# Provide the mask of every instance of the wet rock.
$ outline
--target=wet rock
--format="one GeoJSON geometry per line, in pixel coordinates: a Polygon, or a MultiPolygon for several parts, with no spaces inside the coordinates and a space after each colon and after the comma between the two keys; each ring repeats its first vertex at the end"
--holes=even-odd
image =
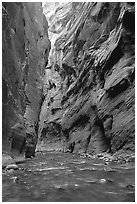
{"type": "Polygon", "coordinates": [[[103,178],[98,181],[98,182],[102,184],[108,183],[109,181],[109,183],[114,182],[110,179],[105,179],[103,178]]]}
{"type": "Polygon", "coordinates": [[[8,171],[8,173],[13,173],[14,171],[14,169],[10,169],[6,171],[8,171]]]}
{"type": "Polygon", "coordinates": [[[123,163],[130,162],[130,161],[134,163],[135,161],[135,154],[133,153],[130,152],[132,151],[127,151],[120,149],[122,150],[120,150],[113,154],[113,161],[114,161],[118,162],[122,164],[123,163]]]}
{"type": "Polygon", "coordinates": [[[100,178],[99,183],[103,184],[107,182],[107,180],[105,179],[101,179],[100,178]]]}
{"type": "Polygon", "coordinates": [[[13,164],[16,162],[14,160],[10,155],[6,154],[2,154],[2,168],[4,168],[8,165],[13,164]]]}
{"type": "Polygon", "coordinates": [[[87,156],[88,155],[81,153],[83,154],[80,154],[81,159],[82,158],[86,158],[87,156]]]}
{"type": "Polygon", "coordinates": [[[17,170],[20,168],[15,164],[10,164],[6,166],[6,170],[11,170],[9,169],[17,170]]]}
{"type": "Polygon", "coordinates": [[[129,190],[134,190],[135,186],[136,185],[129,184],[125,187],[129,190]]]}
{"type": "Polygon", "coordinates": [[[28,133],[26,133],[27,139],[26,143],[25,144],[25,157],[28,158],[35,157],[35,145],[36,147],[35,143],[36,143],[34,135],[32,135],[28,133]]]}
{"type": "Polygon", "coordinates": [[[14,183],[18,183],[19,179],[18,177],[11,177],[11,179],[13,182],[14,183]]]}
{"type": "Polygon", "coordinates": [[[24,157],[25,150],[26,138],[26,133],[24,125],[20,123],[16,123],[12,128],[11,126],[11,137],[10,135],[11,139],[11,156],[14,158],[19,156],[20,158],[21,156],[24,157]]]}
{"type": "Polygon", "coordinates": [[[135,156],[133,157],[131,157],[126,160],[128,162],[135,162],[135,156]]]}

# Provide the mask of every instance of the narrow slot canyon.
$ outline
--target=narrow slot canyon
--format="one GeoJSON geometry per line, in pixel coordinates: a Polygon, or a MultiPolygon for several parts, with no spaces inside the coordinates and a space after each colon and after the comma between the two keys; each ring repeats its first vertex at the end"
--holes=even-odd
{"type": "Polygon", "coordinates": [[[135,202],[135,2],[129,2],[24,2],[2,2],[2,9],[2,182],[2,201],[11,202],[125,202],[135,202]]]}

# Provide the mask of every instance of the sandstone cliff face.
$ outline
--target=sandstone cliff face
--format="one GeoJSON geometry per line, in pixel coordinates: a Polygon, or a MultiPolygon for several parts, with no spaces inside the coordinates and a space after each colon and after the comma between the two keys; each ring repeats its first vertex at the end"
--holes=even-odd
{"type": "Polygon", "coordinates": [[[125,150],[134,151],[134,134],[135,130],[134,117],[135,119],[134,110],[135,65],[134,61],[135,51],[135,12],[134,3],[85,2],[81,3],[77,2],[55,2],[45,3],[44,8],[46,19],[42,13],[41,3],[5,3],[3,5],[3,16],[2,27],[3,32],[2,53],[3,74],[2,78],[3,82],[3,98],[2,108],[3,112],[3,151],[8,152],[12,150],[11,152],[14,157],[25,152],[27,157],[33,156],[38,138],[37,150],[57,150],[73,152],[86,152],[95,154],[101,152],[115,152],[121,149],[125,150]]]}
{"type": "Polygon", "coordinates": [[[135,130],[134,117],[134,90],[135,84],[134,80],[135,68],[134,57],[135,47],[135,12],[134,3],[131,2],[127,3],[92,2],[58,3],[45,3],[44,8],[44,12],[49,24],[49,38],[51,41],[51,49],[49,55],[49,62],[45,71],[43,90],[43,101],[40,114],[39,129],[38,133],[39,137],[37,147],[38,151],[43,149],[50,150],[60,150],[74,152],[83,152],[96,153],[108,151],[116,152],[120,149],[134,151],[134,134],[135,130]]]}
{"type": "Polygon", "coordinates": [[[45,17],[43,14],[42,7],[41,3],[34,3],[28,2],[18,3],[8,3],[4,2],[2,6],[2,38],[2,50],[3,58],[2,56],[3,68],[3,93],[3,100],[2,107],[3,113],[2,117],[3,121],[3,150],[9,153],[11,148],[13,156],[17,155],[24,152],[24,143],[26,146],[26,157],[30,156],[34,154],[37,138],[38,121],[41,104],[42,100],[42,96],[43,78],[45,65],[47,64],[48,59],[48,55],[50,48],[50,42],[48,38],[48,25],[45,17]]]}

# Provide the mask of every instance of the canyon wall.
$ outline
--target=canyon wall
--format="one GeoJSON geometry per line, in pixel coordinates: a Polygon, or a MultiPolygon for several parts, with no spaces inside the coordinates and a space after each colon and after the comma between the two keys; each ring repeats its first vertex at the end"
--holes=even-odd
{"type": "Polygon", "coordinates": [[[45,74],[43,80],[43,101],[40,114],[39,121],[38,138],[37,151],[46,150],[50,151],[57,150],[67,152],[77,152],[81,153],[86,152],[93,154],[104,152],[115,152],[119,150],[134,151],[135,121],[134,99],[135,77],[135,4],[132,2],[125,3],[115,2],[71,2],[67,3],[59,2],[45,3],[43,9],[49,25],[49,38],[51,42],[51,49],[49,55],[49,60],[45,70],[45,74]]]}
{"type": "Polygon", "coordinates": [[[2,70],[2,117],[3,126],[2,132],[3,152],[10,154],[14,157],[19,156],[21,153],[23,156],[25,151],[27,157],[34,155],[37,139],[38,124],[39,114],[41,106],[43,95],[43,81],[44,71],[45,67],[48,62],[48,55],[50,48],[50,42],[48,38],[48,24],[44,15],[43,16],[42,4],[33,2],[24,2],[8,3],[4,2],[2,5],[2,70]]]}
{"type": "Polygon", "coordinates": [[[125,3],[115,2],[54,2],[44,3],[42,8],[42,3],[28,2],[5,3],[5,1],[2,5],[2,118],[3,152],[10,154],[14,157],[21,155],[28,157],[34,156],[35,147],[37,151],[45,150],[96,154],[102,152],[110,152],[114,153],[120,150],[127,151],[134,151],[135,131],[135,92],[135,4],[132,2],[125,3]]]}

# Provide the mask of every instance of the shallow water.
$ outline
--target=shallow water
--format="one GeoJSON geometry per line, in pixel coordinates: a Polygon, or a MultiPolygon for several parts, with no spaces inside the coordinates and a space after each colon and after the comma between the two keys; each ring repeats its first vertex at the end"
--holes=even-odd
{"type": "Polygon", "coordinates": [[[106,165],[104,161],[98,159],[84,158],[79,157],[79,155],[66,153],[45,153],[41,154],[38,154],[35,158],[26,160],[25,163],[19,164],[20,169],[13,171],[9,172],[3,170],[2,182],[2,201],[9,202],[134,202],[135,198],[135,173],[134,162],[126,163],[121,165],[117,163],[112,162],[106,165]]]}

